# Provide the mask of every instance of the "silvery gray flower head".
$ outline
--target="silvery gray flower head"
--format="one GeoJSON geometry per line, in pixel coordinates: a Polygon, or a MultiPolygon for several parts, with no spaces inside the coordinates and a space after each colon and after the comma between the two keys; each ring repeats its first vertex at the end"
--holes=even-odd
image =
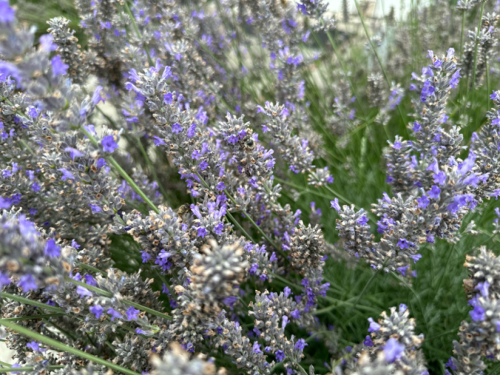
{"type": "Polygon", "coordinates": [[[489,297],[487,288],[480,293],[469,302],[474,308],[469,313],[472,319],[470,323],[463,321],[459,329],[458,334],[460,338],[459,345],[464,348],[467,355],[461,358],[456,352],[458,358],[454,362],[462,365],[467,363],[469,359],[468,357],[477,354],[497,360],[500,358],[500,352],[498,348],[498,342],[500,339],[500,334],[498,331],[498,323],[500,320],[500,304],[498,300],[489,297]]]}
{"type": "Polygon", "coordinates": [[[307,227],[300,221],[292,236],[289,244],[291,260],[291,264],[299,273],[307,275],[313,269],[322,270],[324,263],[323,258],[325,254],[325,248],[323,236],[321,230],[318,226],[311,226],[310,223],[307,227]]]}
{"type": "Polygon", "coordinates": [[[394,364],[391,364],[386,361],[385,356],[383,352],[380,352],[373,360],[368,352],[362,352],[358,360],[352,369],[347,369],[343,371],[340,366],[336,367],[334,371],[336,375],[385,375],[389,374],[398,375],[403,375],[404,373],[396,369],[394,364]]]}
{"type": "Polygon", "coordinates": [[[469,11],[475,6],[482,3],[485,0],[458,0],[456,8],[461,11],[469,11]]]}
{"type": "Polygon", "coordinates": [[[321,186],[325,186],[330,183],[333,183],[333,178],[329,171],[328,167],[323,167],[325,168],[318,168],[314,171],[309,174],[308,177],[308,184],[317,187],[321,186]]]}
{"type": "Polygon", "coordinates": [[[211,314],[219,314],[222,310],[222,304],[225,299],[236,294],[236,289],[246,278],[245,272],[249,266],[247,262],[243,259],[244,251],[239,242],[219,246],[215,240],[211,240],[205,245],[201,249],[202,254],[196,254],[194,257],[194,262],[190,269],[191,274],[189,287],[204,313],[211,314]]]}
{"type": "Polygon", "coordinates": [[[451,358],[451,360],[456,369],[453,374],[460,375],[481,375],[486,368],[486,366],[482,358],[481,353],[476,350],[472,349],[465,345],[463,345],[457,341],[453,341],[453,352],[455,356],[451,358]]]}
{"type": "Polygon", "coordinates": [[[87,71],[83,60],[84,58],[82,52],[77,44],[78,40],[74,35],[74,30],[71,30],[68,26],[70,21],[63,17],[57,17],[47,21],[50,27],[48,30],[53,37],[53,42],[57,47],[57,52],[61,57],[63,62],[67,64],[69,68],[69,75],[74,83],[84,83],[87,76],[87,71]]]}
{"type": "Polygon", "coordinates": [[[287,324],[293,317],[293,312],[296,311],[297,305],[295,301],[289,296],[290,292],[285,290],[285,292],[278,293],[270,293],[266,291],[263,293],[256,291],[255,303],[251,301],[250,306],[252,309],[249,314],[255,316],[254,327],[259,331],[259,337],[265,341],[265,345],[270,348],[270,352],[275,353],[279,350],[278,356],[283,356],[279,361],[285,360],[288,356],[293,356],[293,342],[287,338],[284,331],[287,324]]]}
{"type": "Polygon", "coordinates": [[[144,263],[152,261],[160,266],[165,273],[172,273],[175,269],[169,265],[175,266],[177,270],[182,270],[185,265],[192,262],[193,252],[197,252],[194,247],[193,240],[189,233],[188,226],[191,226],[191,215],[186,215],[186,212],[176,212],[170,208],[163,206],[158,206],[159,212],[150,211],[148,216],[144,216],[136,210],[123,215],[125,225],[116,218],[114,230],[118,233],[122,233],[126,232],[132,235],[135,241],[141,245],[142,251],[142,258],[144,263]]]}
{"type": "Polygon", "coordinates": [[[72,269],[74,248],[61,246],[53,235],[46,235],[22,214],[4,211],[0,221],[0,286],[3,287],[13,282],[26,293],[30,291],[37,290],[49,286],[59,285],[72,269]]]}
{"type": "Polygon", "coordinates": [[[293,136],[291,134],[293,130],[287,118],[289,115],[289,110],[283,106],[267,102],[264,107],[259,106],[259,111],[264,114],[267,118],[264,131],[271,133],[267,136],[270,137],[272,142],[277,145],[277,148],[283,158],[289,165],[290,169],[296,173],[302,173],[309,172],[312,168],[312,163],[315,157],[308,146],[308,142],[300,139],[297,135],[293,136]]]}
{"type": "Polygon", "coordinates": [[[371,331],[372,339],[375,346],[382,347],[385,345],[390,338],[394,338],[408,350],[420,347],[424,339],[423,334],[417,336],[414,332],[415,328],[415,318],[409,318],[410,311],[405,305],[401,304],[399,308],[393,307],[390,308],[390,316],[385,311],[381,313],[381,319],[378,320],[378,327],[374,327],[374,323],[371,323],[369,331],[371,331]]]}
{"type": "Polygon", "coordinates": [[[492,251],[488,250],[483,246],[477,250],[475,255],[466,255],[466,261],[464,266],[468,268],[469,278],[464,280],[464,287],[469,298],[471,298],[475,295],[478,294],[481,287],[485,287],[485,283],[487,283],[489,296],[495,299],[500,299],[500,260],[492,251]]]}
{"type": "Polygon", "coordinates": [[[161,359],[157,356],[155,356],[150,360],[154,368],[151,372],[151,375],[159,375],[167,373],[173,375],[216,375],[224,375],[226,371],[222,368],[216,372],[216,368],[213,362],[204,360],[202,356],[191,358],[191,355],[187,352],[177,343],[172,343],[161,359]]]}
{"type": "Polygon", "coordinates": [[[384,100],[384,89],[385,83],[382,74],[378,72],[369,75],[367,81],[367,90],[368,100],[371,107],[382,107],[384,100]]]}

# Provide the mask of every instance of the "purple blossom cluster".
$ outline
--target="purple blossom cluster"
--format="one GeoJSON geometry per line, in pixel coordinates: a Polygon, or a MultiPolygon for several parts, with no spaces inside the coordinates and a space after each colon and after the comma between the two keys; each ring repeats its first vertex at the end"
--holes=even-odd
{"type": "MultiPolygon", "coordinates": [[[[13,352],[12,369],[37,374],[104,374],[110,372],[136,374],[271,374],[282,370],[289,374],[307,374],[302,360],[313,353],[320,338],[331,353],[334,374],[429,374],[421,346],[424,340],[404,303],[383,313],[378,321],[368,317],[368,333],[341,354],[337,329],[330,325],[332,293],[327,263],[362,258],[375,270],[393,273],[400,280],[417,277],[414,265],[423,257],[420,246],[443,240],[456,243],[466,231],[460,231],[465,215],[500,195],[500,90],[489,96],[495,107],[487,115],[487,121],[465,144],[460,125],[453,125],[447,103],[464,78],[481,84],[493,55],[497,14],[486,14],[459,62],[452,47],[442,57],[428,50],[429,64],[412,76],[414,120],[409,126],[411,141],[397,135],[384,152],[391,195],[385,192],[369,212],[330,197],[339,241],[335,246],[325,242],[324,233],[329,228],[315,202],[300,205],[295,198],[324,189],[335,195],[331,187],[337,176],[327,164],[325,140],[331,138],[342,154],[353,136],[369,125],[349,70],[340,73],[322,108],[308,88],[322,55],[311,51],[311,36],[318,43],[325,32],[337,55],[325,0],[255,1],[219,0],[215,2],[76,0],[76,7],[87,44],[82,48],[69,20],[59,16],[48,21],[48,33],[40,36],[17,19],[19,7],[0,0],[0,312],[0,337],[13,352]],[[313,126],[311,106],[325,111],[320,126],[313,126]]],[[[456,374],[478,374],[485,369],[484,358],[500,360],[497,348],[500,328],[500,269],[496,256],[482,248],[479,255],[466,257],[470,276],[464,283],[469,298],[471,323],[463,322],[448,367],[456,374]]],[[[404,100],[410,100],[398,82],[389,84],[383,66],[368,76],[367,92],[372,122],[386,128],[404,100]]],[[[475,5],[474,1],[459,1],[458,9],[466,11],[475,5]]]]}

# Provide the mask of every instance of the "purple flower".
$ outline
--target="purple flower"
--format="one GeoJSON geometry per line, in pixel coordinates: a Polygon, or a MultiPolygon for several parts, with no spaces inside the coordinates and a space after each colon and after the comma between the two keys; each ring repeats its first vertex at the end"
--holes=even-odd
{"type": "Polygon", "coordinates": [[[170,104],[172,104],[173,100],[173,96],[171,92],[164,94],[164,99],[165,103],[170,104]]]}
{"type": "Polygon", "coordinates": [[[441,190],[438,186],[434,185],[433,185],[428,193],[431,198],[435,199],[439,199],[439,197],[441,190]]]}
{"type": "Polygon", "coordinates": [[[106,161],[102,158],[101,158],[97,160],[96,165],[97,168],[101,168],[106,165],[107,165],[106,161]]]}
{"type": "Polygon", "coordinates": [[[40,348],[38,343],[34,341],[29,342],[31,343],[26,344],[26,346],[34,351],[40,351],[40,348]]]}
{"type": "Polygon", "coordinates": [[[368,221],[368,218],[364,215],[362,216],[355,221],[362,226],[366,225],[368,221]]]}
{"type": "Polygon", "coordinates": [[[55,240],[51,238],[47,241],[44,252],[46,256],[52,257],[56,257],[60,256],[60,247],[56,244],[55,240]]]}
{"type": "Polygon", "coordinates": [[[0,289],[1,289],[5,286],[10,284],[11,282],[9,277],[5,274],[0,271],[0,289]]]}
{"type": "Polygon", "coordinates": [[[446,177],[445,173],[443,171],[439,171],[439,173],[433,174],[434,182],[440,185],[442,185],[445,183],[446,177]]]}
{"type": "Polygon", "coordinates": [[[302,350],[306,347],[304,346],[308,346],[304,339],[299,339],[295,345],[295,349],[297,350],[304,351],[302,350]]]}
{"type": "Polygon", "coordinates": [[[82,300],[85,296],[92,297],[92,293],[84,287],[79,285],[78,284],[76,291],[79,295],[82,300]]]}
{"type": "Polygon", "coordinates": [[[14,9],[9,6],[9,2],[4,0],[5,1],[0,1],[0,23],[8,23],[14,21],[15,17],[15,13],[14,9]]]}
{"type": "Polygon", "coordinates": [[[450,357],[448,361],[445,365],[447,367],[449,367],[452,371],[456,371],[457,369],[458,368],[454,365],[453,361],[453,357],[450,357]]]}
{"type": "Polygon", "coordinates": [[[96,319],[99,319],[103,313],[103,309],[102,306],[98,305],[93,305],[95,306],[90,307],[90,309],[89,309],[91,313],[95,314],[96,319]]]}
{"type": "Polygon", "coordinates": [[[469,312],[470,315],[473,321],[483,321],[485,318],[485,311],[482,307],[477,304],[476,303],[473,310],[469,312]]]}
{"type": "Polygon", "coordinates": [[[291,290],[287,285],[284,289],[284,295],[287,299],[291,293],[292,294],[291,290]]]}
{"type": "Polygon", "coordinates": [[[397,271],[403,275],[404,276],[406,276],[406,272],[410,266],[408,264],[407,266],[399,267],[398,266],[397,271]]]}
{"type": "Polygon", "coordinates": [[[206,236],[207,234],[207,232],[205,228],[203,227],[199,227],[197,233],[198,237],[202,237],[202,238],[206,236]]]}
{"type": "Polygon", "coordinates": [[[172,132],[176,134],[180,133],[183,129],[180,125],[179,123],[174,123],[172,126],[172,132]]]}
{"type": "Polygon", "coordinates": [[[78,150],[74,148],[70,147],[66,147],[64,151],[69,152],[71,157],[74,162],[75,158],[76,157],[82,157],[84,154],[78,150]]]}
{"type": "Polygon", "coordinates": [[[64,181],[68,179],[73,180],[75,179],[74,175],[70,172],[68,171],[64,168],[60,168],[59,171],[62,172],[63,176],[61,178],[62,181],[64,181]]]}
{"type": "Polygon", "coordinates": [[[37,110],[34,106],[30,106],[28,110],[28,115],[33,118],[36,118],[38,115],[39,114],[37,110]]]}
{"type": "Polygon", "coordinates": [[[255,263],[254,262],[251,266],[251,268],[249,270],[250,275],[255,275],[256,271],[257,273],[257,268],[259,268],[259,265],[255,263]]]}
{"type": "Polygon", "coordinates": [[[70,67],[61,60],[61,58],[58,54],[51,59],[52,69],[54,76],[63,75],[67,74],[67,69],[70,67]]]}
{"type": "Polygon", "coordinates": [[[157,136],[153,136],[154,140],[154,143],[156,146],[165,145],[165,143],[162,139],[157,136]]]}
{"type": "Polygon", "coordinates": [[[276,360],[277,362],[281,362],[285,359],[285,355],[283,351],[279,350],[277,350],[275,354],[276,354],[276,360]]]}
{"type": "Polygon", "coordinates": [[[35,182],[36,183],[33,183],[31,187],[33,191],[37,192],[41,190],[41,186],[39,185],[35,182]]]}
{"type": "Polygon", "coordinates": [[[387,362],[391,363],[395,361],[397,359],[401,358],[402,355],[405,349],[404,345],[400,344],[395,338],[390,338],[387,342],[383,349],[385,356],[387,362]]]}
{"type": "Polygon", "coordinates": [[[419,209],[420,208],[421,208],[425,209],[428,205],[430,202],[430,201],[426,195],[421,196],[423,197],[417,199],[419,209]]]}
{"type": "Polygon", "coordinates": [[[133,307],[131,305],[127,311],[126,310],[127,319],[129,320],[133,320],[137,319],[137,316],[140,311],[141,310],[137,310],[133,307]]]}
{"type": "Polygon", "coordinates": [[[221,191],[225,189],[226,188],[223,182],[219,182],[221,183],[218,183],[216,187],[217,189],[217,190],[221,191]]]}
{"type": "Polygon", "coordinates": [[[291,318],[298,319],[300,318],[300,311],[298,309],[294,309],[296,310],[292,311],[290,315],[293,317],[291,318]]]}
{"type": "Polygon", "coordinates": [[[287,316],[285,314],[282,318],[282,329],[284,330],[289,320],[287,316]]]}
{"type": "Polygon", "coordinates": [[[97,213],[102,212],[102,210],[100,206],[92,204],[89,204],[89,205],[91,209],[93,214],[97,213]]]}
{"type": "Polygon", "coordinates": [[[486,281],[482,283],[481,282],[474,288],[479,291],[483,297],[487,297],[488,295],[488,291],[490,284],[486,281]]]}
{"type": "Polygon", "coordinates": [[[51,34],[45,34],[40,37],[40,44],[42,48],[43,49],[47,52],[55,51],[57,49],[57,45],[54,43],[53,42],[53,35],[51,34]]]}
{"type": "Polygon", "coordinates": [[[97,286],[97,282],[96,281],[92,275],[87,274],[84,276],[87,284],[91,286],[97,286]]]}
{"type": "Polygon", "coordinates": [[[103,97],[101,93],[103,89],[103,87],[101,86],[97,86],[93,94],[92,98],[92,102],[96,105],[100,102],[102,101],[103,103],[105,102],[105,98],[103,97]]]}
{"type": "Polygon", "coordinates": [[[199,166],[201,170],[205,170],[208,166],[208,164],[204,159],[199,165],[199,166]]]}
{"type": "Polygon", "coordinates": [[[365,338],[364,342],[363,343],[365,346],[372,347],[374,346],[373,342],[370,336],[368,334],[365,338]]]}
{"type": "Polygon", "coordinates": [[[32,290],[37,290],[38,286],[33,276],[29,274],[21,276],[21,277],[18,283],[18,287],[19,285],[25,293],[26,293],[32,290]]]}
{"type": "Polygon", "coordinates": [[[450,82],[450,87],[455,88],[456,88],[459,82],[459,78],[461,78],[460,73],[460,69],[456,69],[458,70],[452,75],[450,82]]]}
{"type": "Polygon", "coordinates": [[[332,207],[338,212],[340,212],[341,208],[339,204],[338,198],[336,198],[332,201],[330,201],[331,205],[331,207],[332,207]]]}
{"type": "Polygon", "coordinates": [[[378,331],[381,327],[379,324],[373,321],[373,318],[369,317],[368,320],[370,324],[368,331],[369,332],[374,332],[378,331]]]}
{"type": "Polygon", "coordinates": [[[107,312],[109,314],[112,316],[111,321],[114,321],[115,318],[117,318],[121,319],[122,317],[122,315],[118,312],[112,308],[109,308],[107,312]]]}
{"type": "Polygon", "coordinates": [[[259,346],[258,342],[255,342],[253,346],[253,353],[257,354],[262,353],[261,349],[260,348],[260,344],[259,346]]]}
{"type": "Polygon", "coordinates": [[[118,146],[116,142],[114,141],[114,137],[111,135],[107,135],[109,136],[105,136],[102,140],[101,143],[105,152],[113,153],[113,152],[118,146]]]}

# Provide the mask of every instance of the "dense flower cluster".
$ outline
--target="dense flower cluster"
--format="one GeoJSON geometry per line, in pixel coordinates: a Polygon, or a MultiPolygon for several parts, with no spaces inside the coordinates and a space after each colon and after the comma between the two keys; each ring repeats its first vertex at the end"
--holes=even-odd
{"type": "MultiPolygon", "coordinates": [[[[335,83],[314,92],[308,87],[328,74],[318,67],[328,54],[316,53],[314,45],[328,39],[339,62],[342,58],[330,30],[336,24],[328,15],[326,0],[270,1],[217,0],[212,2],[128,0],[76,0],[80,32],[64,16],[49,19],[47,33],[40,34],[17,19],[24,1],[14,7],[4,0],[0,4],[0,338],[13,353],[12,369],[34,374],[203,374],[312,374],[325,371],[302,360],[324,344],[332,361],[325,366],[336,375],[429,375],[422,348],[423,334],[404,303],[383,313],[377,322],[370,318],[368,332],[361,344],[341,348],[341,331],[351,331],[350,321],[343,327],[332,327],[333,309],[347,304],[354,317],[376,309],[357,304],[380,269],[411,288],[423,247],[446,241],[457,244],[465,234],[477,234],[472,221],[462,230],[467,214],[500,197],[500,90],[488,97],[494,106],[468,140],[465,131],[466,117],[453,124],[450,106],[468,106],[452,95],[462,85],[472,89],[489,80],[495,58],[497,14],[481,1],[458,1],[457,8],[464,14],[481,3],[481,24],[458,55],[452,47],[442,55],[427,50],[429,61],[420,74],[412,73],[409,94],[403,84],[389,81],[376,49],[383,45],[382,36],[366,37],[380,66],[370,66],[363,92],[354,84],[359,78],[340,64],[335,83]],[[333,191],[339,180],[333,170],[350,170],[349,163],[364,167],[367,143],[379,136],[377,125],[388,137],[388,147],[383,151],[390,194],[384,192],[368,212],[333,191]],[[359,296],[353,297],[332,279],[328,265],[336,261],[351,269],[362,258],[372,276],[359,296]],[[406,121],[400,105],[412,101],[411,139],[390,136],[388,130],[396,115],[406,121]],[[325,221],[320,205],[300,198],[311,194],[330,200],[339,240],[335,245],[326,242],[335,226],[325,221]],[[358,136],[362,141],[359,161],[344,157],[358,136]],[[350,301],[333,299],[331,288],[350,301]],[[340,160],[341,167],[328,162],[330,154],[340,160]],[[319,122],[312,109],[324,112],[319,122]],[[357,95],[368,98],[366,107],[357,95]]],[[[470,278],[464,281],[472,321],[463,321],[448,367],[455,374],[482,374],[488,360],[500,361],[500,265],[496,256],[482,247],[477,255],[466,257],[470,278]]],[[[412,66],[401,53],[386,64],[412,66]]],[[[500,231],[497,218],[490,241],[500,231]]],[[[422,45],[428,39],[431,26],[422,36],[422,45]]],[[[348,171],[353,180],[365,178],[348,171]]]]}

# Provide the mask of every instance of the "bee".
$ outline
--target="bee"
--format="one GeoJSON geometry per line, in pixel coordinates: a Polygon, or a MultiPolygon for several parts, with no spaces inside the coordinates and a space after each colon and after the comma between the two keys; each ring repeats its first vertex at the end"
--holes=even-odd
{"type": "Polygon", "coordinates": [[[184,215],[190,212],[191,212],[190,205],[188,203],[181,205],[177,210],[177,215],[182,218],[184,215]]]}

